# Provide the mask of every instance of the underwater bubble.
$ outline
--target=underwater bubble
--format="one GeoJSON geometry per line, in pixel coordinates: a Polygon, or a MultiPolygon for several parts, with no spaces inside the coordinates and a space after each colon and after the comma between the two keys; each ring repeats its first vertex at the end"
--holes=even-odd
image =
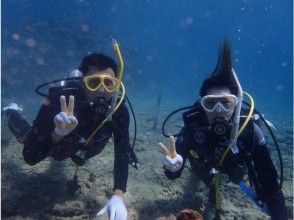
{"type": "Polygon", "coordinates": [[[277,85],[276,88],[276,90],[280,92],[281,91],[283,90],[283,86],[281,85],[277,85]]]}
{"type": "Polygon", "coordinates": [[[209,17],[211,15],[211,11],[205,11],[204,13],[204,17],[209,17]]]}
{"type": "Polygon", "coordinates": [[[50,45],[46,43],[40,43],[38,44],[38,48],[40,52],[40,53],[45,54],[49,53],[50,49],[50,45]]]}
{"type": "Polygon", "coordinates": [[[7,76],[6,81],[10,86],[12,86],[20,84],[20,80],[16,80],[10,77],[8,77],[7,76]]]}
{"type": "Polygon", "coordinates": [[[193,23],[193,18],[191,17],[187,17],[186,20],[186,24],[188,25],[192,25],[193,23]]]}
{"type": "Polygon", "coordinates": [[[186,27],[186,23],[185,20],[181,20],[179,24],[179,25],[181,28],[185,28],[186,27]]]}
{"type": "Polygon", "coordinates": [[[12,68],[7,72],[10,74],[4,74],[5,76],[5,78],[3,78],[8,85],[12,86],[16,85],[21,84],[21,81],[15,77],[19,72],[17,68],[12,68]]]}
{"type": "Polygon", "coordinates": [[[16,67],[11,67],[9,71],[10,74],[13,75],[17,75],[19,73],[19,69],[16,67]]]}
{"type": "Polygon", "coordinates": [[[131,75],[130,74],[126,74],[124,78],[125,81],[127,82],[131,80],[131,75]]]}
{"type": "Polygon", "coordinates": [[[48,99],[46,98],[42,100],[41,103],[42,105],[49,106],[51,103],[52,102],[48,99]]]}
{"type": "Polygon", "coordinates": [[[116,10],[116,7],[113,6],[109,9],[113,12],[117,11],[116,10]]]}
{"type": "Polygon", "coordinates": [[[152,62],[153,60],[153,56],[152,55],[148,55],[146,58],[146,59],[148,62],[152,62]]]}
{"type": "Polygon", "coordinates": [[[12,47],[9,47],[5,49],[4,52],[5,53],[7,57],[11,57],[15,55],[19,55],[21,52],[21,51],[17,49],[12,47]]]}
{"type": "Polygon", "coordinates": [[[81,26],[81,30],[84,32],[88,32],[90,29],[88,25],[85,24],[81,26]]]}
{"type": "Polygon", "coordinates": [[[13,39],[17,41],[20,40],[20,35],[16,33],[15,32],[12,36],[13,39]]]}
{"type": "Polygon", "coordinates": [[[288,66],[287,62],[282,62],[281,65],[283,67],[287,67],[288,66]]]}
{"type": "Polygon", "coordinates": [[[137,69],[137,74],[140,75],[144,72],[140,69],[138,71],[137,69]]]}
{"type": "Polygon", "coordinates": [[[27,26],[26,25],[25,30],[29,32],[33,32],[34,30],[35,29],[31,26],[27,26]]]}
{"type": "Polygon", "coordinates": [[[14,55],[18,55],[22,52],[20,50],[14,48],[14,55]]]}
{"type": "Polygon", "coordinates": [[[39,58],[38,57],[37,62],[39,65],[44,65],[45,63],[45,62],[43,58],[39,58]]]}
{"type": "Polygon", "coordinates": [[[27,42],[25,42],[28,47],[35,47],[36,45],[36,41],[32,38],[30,38],[25,41],[27,42]]]}

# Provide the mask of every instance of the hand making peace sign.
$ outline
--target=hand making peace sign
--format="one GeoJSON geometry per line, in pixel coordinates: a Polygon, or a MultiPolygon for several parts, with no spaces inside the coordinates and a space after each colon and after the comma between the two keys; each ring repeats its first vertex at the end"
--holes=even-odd
{"type": "Polygon", "coordinates": [[[72,96],[69,96],[69,102],[67,107],[65,96],[60,96],[60,100],[61,112],[54,117],[55,128],[54,132],[60,136],[65,136],[67,135],[76,128],[78,124],[78,120],[76,118],[73,114],[74,110],[74,96],[70,95],[72,96]]]}
{"type": "Polygon", "coordinates": [[[165,155],[164,161],[164,165],[166,169],[172,172],[176,172],[177,171],[181,168],[183,163],[183,159],[181,155],[177,154],[176,151],[175,142],[176,142],[174,137],[172,136],[170,136],[171,146],[169,149],[163,144],[160,142],[159,141],[158,146],[161,148],[165,155]]]}

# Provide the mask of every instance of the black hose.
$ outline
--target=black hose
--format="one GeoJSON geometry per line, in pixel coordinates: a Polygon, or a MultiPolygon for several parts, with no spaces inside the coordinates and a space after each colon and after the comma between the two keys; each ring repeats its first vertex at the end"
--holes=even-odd
{"type": "Polygon", "coordinates": [[[126,95],[125,96],[125,97],[128,103],[131,110],[132,115],[134,120],[134,136],[132,149],[134,149],[135,144],[136,140],[137,132],[137,126],[135,114],[130,101],[126,95]]]}
{"type": "MultiPolygon", "coordinates": [[[[259,115],[259,116],[263,122],[266,126],[273,140],[277,150],[279,159],[280,167],[280,188],[282,188],[283,178],[283,160],[281,154],[280,148],[274,135],[271,128],[270,127],[267,123],[263,116],[255,109],[254,108],[254,112],[259,115]]],[[[248,103],[243,101],[243,103],[247,105],[248,107],[252,106],[248,103]]]]}
{"type": "MultiPolygon", "coordinates": [[[[165,125],[169,118],[173,115],[180,111],[187,110],[185,109],[190,109],[196,106],[186,106],[188,107],[183,107],[176,110],[169,114],[165,119],[162,126],[162,133],[164,137],[168,138],[172,135],[167,135],[165,132],[165,125]]],[[[174,134],[171,136],[177,137],[181,135],[181,133],[177,133],[179,134],[174,134]]]]}

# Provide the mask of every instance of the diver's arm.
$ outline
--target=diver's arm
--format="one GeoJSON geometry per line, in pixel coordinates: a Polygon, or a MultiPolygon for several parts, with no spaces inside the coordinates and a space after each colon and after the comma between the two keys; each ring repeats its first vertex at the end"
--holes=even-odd
{"type": "Polygon", "coordinates": [[[167,169],[164,166],[164,172],[167,178],[171,180],[173,180],[180,177],[185,166],[186,158],[187,158],[188,146],[189,146],[188,143],[185,132],[184,133],[185,129],[184,127],[180,132],[184,134],[182,135],[177,138],[176,145],[176,150],[177,154],[181,155],[183,159],[182,167],[178,170],[176,172],[172,172],[167,169]]]}
{"type": "Polygon", "coordinates": [[[265,140],[261,130],[256,124],[254,124],[255,146],[252,153],[255,170],[261,186],[263,200],[266,204],[271,214],[273,220],[279,219],[280,220],[288,219],[287,216],[287,212],[282,192],[279,186],[277,179],[277,173],[273,163],[268,149],[267,148],[265,140]]]}
{"type": "Polygon", "coordinates": [[[58,144],[63,138],[63,136],[58,135],[54,130],[51,135],[52,139],[52,142],[56,144],[58,144]]]}
{"type": "Polygon", "coordinates": [[[114,193],[126,192],[127,183],[128,175],[128,166],[129,162],[128,160],[129,138],[129,113],[127,107],[123,104],[117,111],[114,115],[113,118],[113,129],[114,147],[115,151],[114,166],[114,184],[113,189],[114,193]]]}
{"type": "Polygon", "coordinates": [[[123,196],[124,192],[126,192],[127,181],[128,177],[128,154],[127,156],[129,145],[129,114],[126,106],[123,104],[117,111],[113,116],[112,123],[113,135],[115,152],[114,169],[114,179],[113,194],[111,198],[107,203],[97,214],[97,216],[101,216],[108,211],[110,212],[110,219],[127,219],[127,210],[124,203],[123,196]]]}
{"type": "Polygon", "coordinates": [[[54,107],[51,105],[42,105],[34,122],[31,131],[27,136],[24,145],[23,154],[25,162],[31,166],[36,164],[47,157],[49,152],[51,148],[54,144],[52,141],[52,137],[51,135],[54,129],[54,124],[53,120],[54,116],[54,107]]]}

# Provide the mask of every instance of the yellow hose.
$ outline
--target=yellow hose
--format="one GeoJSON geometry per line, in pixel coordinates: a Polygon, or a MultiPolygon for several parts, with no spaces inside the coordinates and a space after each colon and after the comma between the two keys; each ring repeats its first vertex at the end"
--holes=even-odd
{"type": "Polygon", "coordinates": [[[124,64],[119,46],[116,40],[114,38],[113,41],[113,47],[119,61],[119,67],[118,76],[118,80],[121,86],[122,90],[122,96],[119,102],[116,106],[114,110],[103,120],[99,126],[95,129],[87,140],[85,144],[86,147],[90,142],[90,141],[93,137],[98,131],[105,123],[109,118],[109,117],[115,113],[115,112],[119,107],[123,101],[123,100],[125,96],[125,88],[122,82],[122,77],[124,68],[124,64]]]}
{"type": "MultiPolygon", "coordinates": [[[[114,38],[113,41],[113,47],[119,62],[118,79],[122,89],[122,96],[119,103],[116,106],[112,113],[109,114],[95,130],[87,140],[85,144],[86,147],[90,142],[93,137],[98,131],[105,123],[111,115],[115,113],[115,112],[121,104],[122,103],[125,96],[125,88],[122,82],[122,78],[124,69],[124,64],[120,49],[118,44],[116,40],[114,38]]],[[[78,166],[76,165],[75,174],[76,177],[78,170],[78,166]]]]}
{"type": "Polygon", "coordinates": [[[244,94],[247,95],[247,96],[250,100],[251,105],[250,106],[250,110],[245,121],[241,127],[238,133],[238,137],[241,134],[249,122],[253,114],[254,108],[255,108],[255,104],[253,99],[251,95],[246,92],[243,91],[244,94]]]}
{"type": "MultiPolygon", "coordinates": [[[[251,95],[250,95],[246,92],[242,92],[249,97],[251,105],[250,106],[250,110],[245,121],[241,127],[238,132],[238,137],[241,134],[249,122],[252,116],[254,109],[255,104],[253,99],[251,95]]],[[[228,146],[228,147],[225,152],[224,152],[218,165],[218,166],[222,166],[220,165],[222,164],[224,159],[231,148],[231,146],[228,146]]]]}
{"type": "Polygon", "coordinates": [[[120,65],[119,66],[118,75],[118,79],[121,83],[123,74],[124,68],[124,64],[121,53],[119,46],[116,40],[113,39],[113,46],[114,50],[116,53],[120,65]]]}
{"type": "MultiPolygon", "coordinates": [[[[253,114],[254,108],[255,105],[254,100],[251,95],[246,92],[243,91],[244,94],[250,99],[250,103],[251,103],[249,112],[245,121],[241,127],[238,132],[238,136],[242,133],[249,122],[253,114]]],[[[216,209],[218,209],[220,208],[219,195],[219,185],[220,171],[216,174],[215,181],[216,190],[215,188],[216,204],[216,209]]],[[[231,148],[231,145],[229,145],[225,151],[222,155],[222,156],[218,164],[218,168],[221,166],[224,160],[231,148]]]]}
{"type": "Polygon", "coordinates": [[[109,117],[113,115],[120,106],[122,103],[125,97],[125,88],[122,82],[121,81],[122,95],[119,102],[116,106],[114,110],[104,119],[98,127],[94,130],[90,136],[86,141],[85,146],[87,146],[90,142],[93,137],[98,131],[106,122],[109,118],[109,117]]]}

